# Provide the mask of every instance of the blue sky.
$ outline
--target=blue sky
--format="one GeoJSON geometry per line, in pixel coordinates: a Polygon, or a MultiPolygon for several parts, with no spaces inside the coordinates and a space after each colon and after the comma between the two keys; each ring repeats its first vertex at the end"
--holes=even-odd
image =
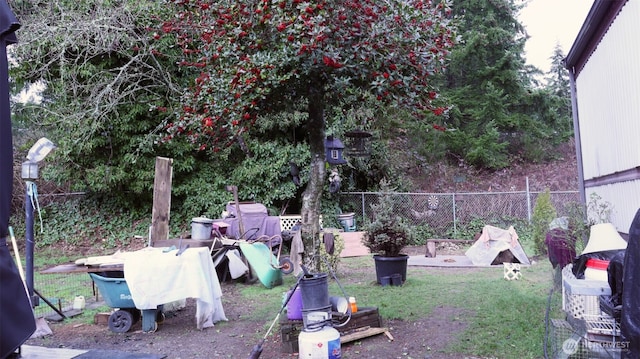
{"type": "Polygon", "coordinates": [[[568,53],[591,7],[593,0],[529,0],[528,5],[521,11],[519,17],[521,23],[525,26],[530,37],[525,46],[525,55],[527,62],[539,68],[544,72],[549,71],[551,57],[556,43],[560,44],[565,55],[568,53]]]}

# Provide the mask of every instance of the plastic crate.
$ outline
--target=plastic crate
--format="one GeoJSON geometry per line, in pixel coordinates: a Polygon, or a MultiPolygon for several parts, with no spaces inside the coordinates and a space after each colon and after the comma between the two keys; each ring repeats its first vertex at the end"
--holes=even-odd
{"type": "Polygon", "coordinates": [[[611,316],[604,314],[606,315],[600,315],[594,316],[588,315],[584,315],[583,319],[585,323],[587,332],[587,338],[594,341],[613,342],[619,341],[620,327],[618,323],[611,316]]]}
{"type": "MultiPolygon", "coordinates": [[[[590,333],[583,333],[573,328],[567,321],[559,319],[551,319],[552,330],[547,349],[550,358],[591,359],[602,358],[613,359],[620,358],[621,354],[621,345],[614,336],[611,340],[593,340],[590,333]]],[[[587,330],[597,328],[596,330],[600,330],[603,322],[599,321],[595,325],[587,320],[586,326],[587,330]]]]}
{"type": "Polygon", "coordinates": [[[93,273],[88,273],[98,288],[99,291],[102,295],[106,304],[112,308],[136,308],[128,286],[124,278],[118,278],[106,277],[93,273]]]}
{"type": "Polygon", "coordinates": [[[563,310],[567,313],[578,319],[583,319],[585,315],[590,317],[598,316],[611,317],[601,310],[599,296],[612,294],[608,282],[583,279],[576,279],[572,271],[572,264],[568,264],[562,271],[563,283],[563,310]]]}

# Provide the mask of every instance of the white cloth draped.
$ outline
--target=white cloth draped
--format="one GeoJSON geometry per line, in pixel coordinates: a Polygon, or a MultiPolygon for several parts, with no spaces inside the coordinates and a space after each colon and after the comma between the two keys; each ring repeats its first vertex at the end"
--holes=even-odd
{"type": "Polygon", "coordinates": [[[155,309],[160,305],[187,298],[196,298],[196,318],[197,328],[201,329],[213,326],[215,322],[227,320],[221,301],[222,293],[219,281],[208,248],[204,247],[189,248],[180,255],[176,257],[177,249],[167,251],[167,248],[154,248],[150,247],[138,251],[127,253],[124,262],[124,276],[137,309],[155,309]]]}

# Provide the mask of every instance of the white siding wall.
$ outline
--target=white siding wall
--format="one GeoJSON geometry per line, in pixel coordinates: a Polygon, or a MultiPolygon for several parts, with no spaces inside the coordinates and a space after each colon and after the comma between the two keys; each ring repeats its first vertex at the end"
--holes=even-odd
{"type": "Polygon", "coordinates": [[[612,211],[611,222],[620,233],[628,233],[629,228],[634,217],[637,211],[640,207],[640,180],[635,181],[628,181],[605,186],[591,187],[586,189],[587,203],[589,200],[590,195],[594,192],[603,199],[601,203],[610,202],[612,211]]]}
{"type": "MultiPolygon", "coordinates": [[[[576,80],[577,100],[580,128],[584,178],[586,180],[634,168],[640,165],[640,0],[629,0],[612,25],[576,80]]],[[[612,204],[613,211],[611,221],[620,232],[627,233],[637,210],[640,206],[640,180],[595,187],[585,188],[585,192],[588,202],[590,194],[594,192],[604,200],[612,204]]]]}
{"type": "Polygon", "coordinates": [[[586,180],[640,166],[640,1],[632,0],[627,2],[576,80],[578,104],[578,112],[580,120],[581,142],[584,166],[584,176],[586,180]]]}

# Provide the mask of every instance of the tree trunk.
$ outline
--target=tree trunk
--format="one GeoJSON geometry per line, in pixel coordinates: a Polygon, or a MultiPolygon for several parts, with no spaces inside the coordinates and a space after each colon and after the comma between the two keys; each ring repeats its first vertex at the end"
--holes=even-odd
{"type": "Polygon", "coordinates": [[[319,249],[321,244],[320,227],[321,199],[326,174],[325,165],[324,139],[325,135],[324,110],[324,91],[321,81],[316,81],[309,90],[309,96],[308,115],[309,113],[308,128],[309,140],[311,155],[311,162],[307,186],[303,194],[301,211],[302,221],[301,233],[304,247],[303,264],[312,272],[318,272],[320,268],[320,264],[319,249]]]}

